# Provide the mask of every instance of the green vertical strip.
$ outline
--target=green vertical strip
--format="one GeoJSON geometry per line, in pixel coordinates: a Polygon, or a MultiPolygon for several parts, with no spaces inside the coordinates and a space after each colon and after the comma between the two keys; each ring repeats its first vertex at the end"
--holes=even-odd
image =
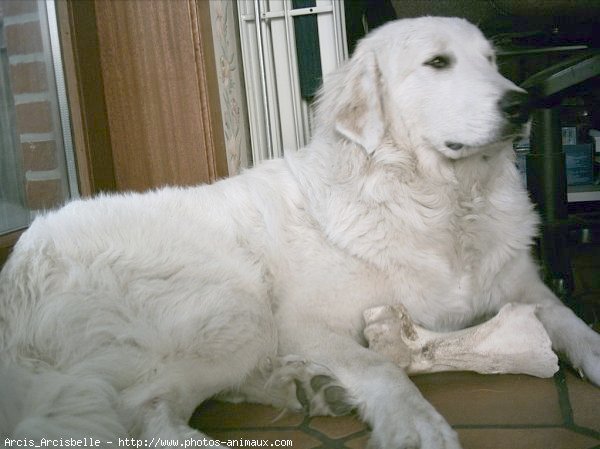
{"type": "Polygon", "coordinates": [[[558,395],[559,405],[564,425],[570,427],[574,426],[573,411],[571,406],[568,392],[568,388],[566,382],[566,377],[564,371],[565,368],[561,366],[558,372],[554,376],[554,380],[558,395]]]}
{"type": "MultiPolygon", "coordinates": [[[[306,100],[310,101],[315,95],[321,84],[322,76],[318,27],[316,15],[306,15],[294,17],[295,39],[301,96],[306,100]]],[[[315,7],[316,3],[315,0],[293,0],[292,5],[294,9],[315,7]]]]}

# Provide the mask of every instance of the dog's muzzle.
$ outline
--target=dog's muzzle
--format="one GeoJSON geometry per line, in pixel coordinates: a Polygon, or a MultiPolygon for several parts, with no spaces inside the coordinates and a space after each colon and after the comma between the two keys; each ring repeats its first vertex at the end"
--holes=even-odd
{"type": "MultiPolygon", "coordinates": [[[[531,109],[531,99],[529,94],[525,91],[509,90],[497,102],[498,107],[502,116],[505,121],[498,136],[496,136],[498,140],[503,140],[510,137],[514,138],[520,136],[523,131],[524,125],[528,122],[531,109]]],[[[445,141],[445,146],[451,150],[456,151],[462,150],[469,147],[461,142],[449,141],[445,141]]]]}
{"type": "Polygon", "coordinates": [[[498,106],[504,117],[511,125],[520,126],[526,123],[529,119],[530,111],[531,107],[529,94],[522,91],[511,90],[506,92],[498,102],[498,106]]]}

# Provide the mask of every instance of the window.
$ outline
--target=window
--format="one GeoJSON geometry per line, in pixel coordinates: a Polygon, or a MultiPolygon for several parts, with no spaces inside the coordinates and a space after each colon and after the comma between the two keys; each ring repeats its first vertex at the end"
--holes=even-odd
{"type": "Polygon", "coordinates": [[[77,182],[61,63],[54,1],[48,0],[0,0],[0,235],[27,227],[36,214],[41,211],[58,207],[70,198],[78,196],[77,182]]]}
{"type": "Polygon", "coordinates": [[[311,100],[323,77],[335,69],[347,56],[344,29],[344,3],[338,0],[237,0],[240,31],[252,145],[253,163],[283,155],[284,150],[296,150],[307,144],[310,139],[311,100]]]}

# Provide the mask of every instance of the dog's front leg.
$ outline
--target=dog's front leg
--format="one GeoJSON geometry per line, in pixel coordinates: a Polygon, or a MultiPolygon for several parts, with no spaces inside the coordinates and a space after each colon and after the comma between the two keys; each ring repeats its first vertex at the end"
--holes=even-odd
{"type": "MultiPolygon", "coordinates": [[[[378,354],[363,347],[349,337],[343,337],[329,332],[318,332],[320,344],[309,347],[298,348],[308,361],[305,366],[310,367],[314,375],[309,383],[314,387],[319,387],[322,382],[329,386],[329,396],[325,388],[325,400],[333,403],[331,409],[343,409],[343,402],[348,402],[349,408],[357,408],[362,418],[372,427],[371,444],[378,449],[413,449],[417,448],[438,449],[459,449],[460,445],[456,434],[443,418],[424,398],[402,369],[378,354]],[[324,368],[322,374],[313,369],[316,365],[324,368]],[[331,387],[331,378],[335,379],[337,386],[331,387]],[[338,388],[346,390],[343,395],[338,388]]],[[[306,396],[306,391],[297,383],[299,399],[303,404],[310,404],[312,398],[306,396]]],[[[305,373],[299,371],[298,378],[305,379],[305,373]]],[[[312,342],[317,333],[311,333],[312,342]]]]}
{"type": "Polygon", "coordinates": [[[590,328],[567,307],[561,303],[551,291],[541,281],[536,285],[529,288],[525,300],[538,305],[537,316],[544,326],[552,342],[553,349],[557,352],[565,355],[574,368],[596,385],[600,387],[600,335],[590,328]]]}
{"type": "Polygon", "coordinates": [[[526,256],[512,264],[510,269],[506,272],[503,280],[499,285],[505,299],[502,304],[498,304],[498,309],[506,302],[520,302],[534,304],[538,306],[536,314],[550,337],[554,351],[565,355],[571,364],[593,383],[600,386],[600,335],[590,328],[556,297],[552,291],[542,282],[537,273],[537,269],[528,256],[526,256]]]}

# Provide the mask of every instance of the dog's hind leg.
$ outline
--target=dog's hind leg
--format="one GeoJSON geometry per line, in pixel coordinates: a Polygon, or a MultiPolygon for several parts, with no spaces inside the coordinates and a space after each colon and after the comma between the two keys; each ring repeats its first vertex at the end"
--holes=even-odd
{"type": "Polygon", "coordinates": [[[155,342],[161,347],[145,354],[142,363],[146,374],[123,392],[124,406],[133,414],[137,414],[138,429],[132,432],[146,440],[171,439],[198,445],[207,437],[187,425],[189,418],[200,403],[218,393],[241,385],[257,367],[276,354],[276,331],[268,303],[246,293],[232,291],[225,299],[205,300],[203,315],[188,317],[184,328],[175,326],[169,334],[172,340],[155,342]]]}
{"type": "Polygon", "coordinates": [[[224,448],[226,447],[197,430],[190,427],[185,420],[175,415],[169,403],[165,400],[158,399],[145,407],[142,428],[137,440],[147,443],[146,446],[157,447],[173,447],[176,443],[178,447],[203,447],[208,446],[216,448],[224,448]]]}
{"type": "Polygon", "coordinates": [[[295,355],[288,355],[271,360],[252,375],[246,381],[238,390],[222,395],[221,399],[236,402],[244,401],[265,404],[314,416],[338,416],[347,414],[353,410],[352,400],[348,396],[346,391],[336,379],[332,372],[324,366],[295,355]]]}
{"type": "Polygon", "coordinates": [[[194,410],[202,402],[223,390],[241,382],[248,373],[238,369],[230,359],[225,359],[218,363],[211,364],[199,359],[187,359],[167,362],[158,367],[152,377],[129,388],[122,393],[124,407],[130,415],[135,416],[136,427],[132,433],[138,437],[148,440],[153,439],[169,439],[204,438],[202,434],[189,427],[187,423],[194,410]]]}

